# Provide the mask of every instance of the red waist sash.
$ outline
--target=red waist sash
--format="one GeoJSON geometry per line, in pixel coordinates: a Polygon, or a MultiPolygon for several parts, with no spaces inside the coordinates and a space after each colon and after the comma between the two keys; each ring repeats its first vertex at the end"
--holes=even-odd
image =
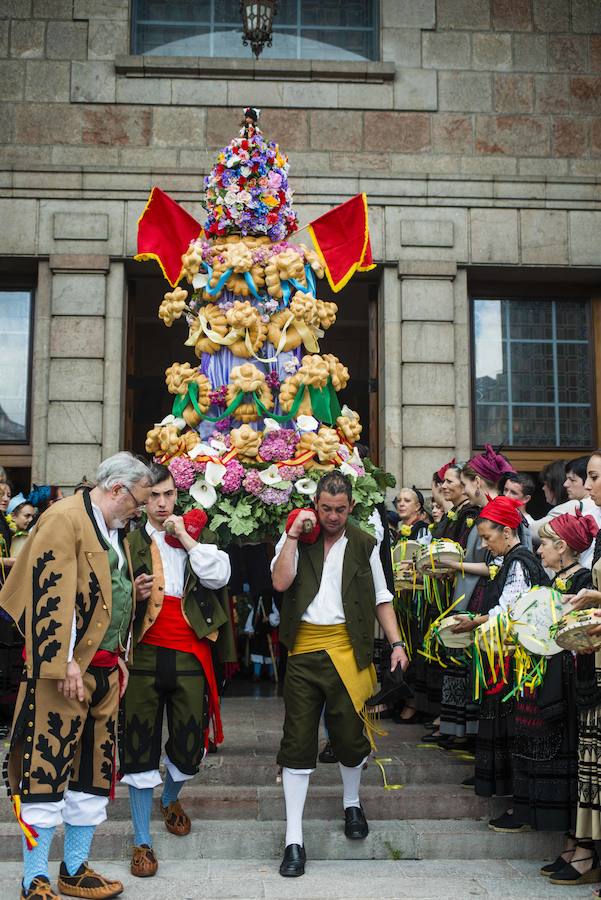
{"type": "MultiPolygon", "coordinates": [[[[165,594],[161,610],[155,622],[143,636],[141,643],[193,654],[201,664],[206,681],[209,704],[209,716],[213,725],[214,740],[216,744],[223,743],[223,734],[220,710],[219,697],[209,641],[205,638],[200,640],[183,615],[181,605],[181,598],[165,594]]],[[[208,729],[204,737],[205,749],[208,745],[208,729]]]]}

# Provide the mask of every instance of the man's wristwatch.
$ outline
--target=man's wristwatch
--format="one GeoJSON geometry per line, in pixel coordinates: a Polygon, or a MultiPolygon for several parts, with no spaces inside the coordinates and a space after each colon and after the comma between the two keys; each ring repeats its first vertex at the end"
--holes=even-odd
{"type": "Polygon", "coordinates": [[[391,648],[393,649],[397,647],[401,647],[404,650],[406,650],[406,644],[402,641],[398,640],[400,641],[396,641],[391,644],[391,648]]]}

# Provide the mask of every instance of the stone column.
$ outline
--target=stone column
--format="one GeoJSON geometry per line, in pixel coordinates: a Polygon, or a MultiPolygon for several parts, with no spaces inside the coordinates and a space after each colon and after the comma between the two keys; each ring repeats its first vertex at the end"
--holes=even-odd
{"type": "Polygon", "coordinates": [[[106,255],[53,255],[49,261],[51,309],[47,396],[35,399],[39,405],[46,401],[48,410],[46,440],[42,441],[41,424],[36,445],[35,471],[40,479],[70,489],[84,475],[91,479],[102,456],[116,452],[120,445],[122,414],[122,382],[124,322],[124,268],[121,262],[111,263],[106,255]]]}

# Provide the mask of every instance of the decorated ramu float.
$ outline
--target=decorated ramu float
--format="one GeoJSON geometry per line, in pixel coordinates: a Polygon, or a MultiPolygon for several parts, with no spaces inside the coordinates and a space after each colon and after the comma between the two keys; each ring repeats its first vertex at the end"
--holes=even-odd
{"type": "Polygon", "coordinates": [[[222,544],[278,537],[291,510],[309,505],[321,474],[336,468],[353,478],[356,522],[370,531],[369,517],[394,479],[358,453],[357,446],[363,428],[358,413],[344,404],[343,393],[351,375],[341,359],[322,351],[323,336],[336,322],[338,304],[319,298],[319,281],[326,277],[334,293],[342,289],[355,272],[373,269],[366,197],[360,194],[306,226],[315,247],[288,240],[298,227],[288,180],[288,160],[277,144],[264,138],[257,123],[259,111],[247,108],[239,135],[218,154],[217,162],[205,180],[205,208],[208,214],[204,227],[157,187],[153,189],[138,225],[138,260],[157,259],[170,286],[157,312],[166,327],[187,325],[187,359],[173,362],[165,372],[167,390],[173,397],[172,411],[147,433],[146,451],[169,467],[176,483],[181,509],[204,508],[210,529],[222,544]]]}

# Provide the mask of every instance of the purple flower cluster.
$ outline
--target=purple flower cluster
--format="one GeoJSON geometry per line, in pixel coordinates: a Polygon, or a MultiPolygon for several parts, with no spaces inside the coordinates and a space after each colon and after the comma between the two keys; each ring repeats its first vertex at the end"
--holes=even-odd
{"type": "Polygon", "coordinates": [[[277,390],[280,386],[280,379],[277,370],[273,370],[267,374],[265,380],[268,386],[273,390],[277,390]]]}
{"type": "Polygon", "coordinates": [[[259,450],[261,457],[266,461],[281,461],[290,459],[294,457],[295,450],[299,439],[297,433],[291,429],[278,429],[280,430],[270,432],[264,437],[259,450]]]}
{"type": "Polygon", "coordinates": [[[282,490],[274,487],[267,487],[260,493],[260,500],[267,505],[276,505],[285,504],[289,501],[292,490],[292,488],[282,490]]]}
{"type": "Polygon", "coordinates": [[[205,232],[211,239],[234,233],[261,235],[265,234],[275,241],[280,241],[297,228],[297,217],[292,208],[292,192],[288,184],[288,161],[275,142],[266,142],[258,128],[243,132],[219,153],[216,165],[204,180],[205,192],[205,207],[209,215],[205,224],[205,232]]]}
{"type": "Polygon", "coordinates": [[[255,469],[251,469],[246,473],[242,484],[245,491],[254,496],[260,496],[265,486],[259,476],[259,472],[255,469]]]}
{"type": "Polygon", "coordinates": [[[221,408],[225,409],[226,405],[227,386],[223,385],[209,392],[209,398],[211,404],[221,408]]]}
{"type": "Polygon", "coordinates": [[[168,468],[173,478],[176,487],[182,490],[186,490],[192,486],[197,476],[197,469],[195,464],[190,460],[185,457],[178,456],[172,459],[169,463],[168,468]]]}
{"type": "Polygon", "coordinates": [[[303,465],[299,466],[287,466],[281,468],[281,473],[284,480],[295,482],[300,479],[305,477],[306,473],[303,465]]]}
{"type": "Polygon", "coordinates": [[[226,471],[221,485],[221,489],[224,494],[233,494],[240,490],[246,471],[241,463],[236,460],[233,460],[226,464],[226,471]]]}

